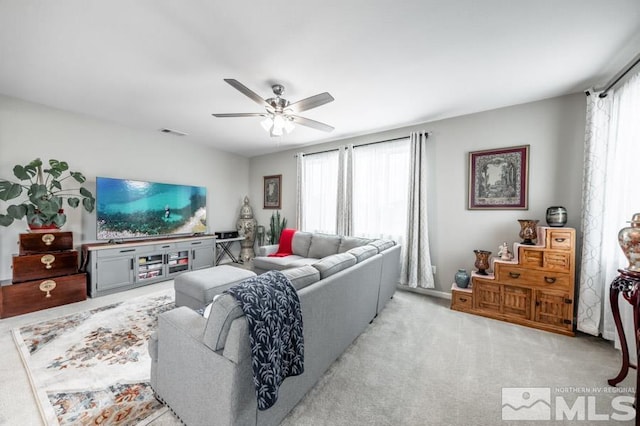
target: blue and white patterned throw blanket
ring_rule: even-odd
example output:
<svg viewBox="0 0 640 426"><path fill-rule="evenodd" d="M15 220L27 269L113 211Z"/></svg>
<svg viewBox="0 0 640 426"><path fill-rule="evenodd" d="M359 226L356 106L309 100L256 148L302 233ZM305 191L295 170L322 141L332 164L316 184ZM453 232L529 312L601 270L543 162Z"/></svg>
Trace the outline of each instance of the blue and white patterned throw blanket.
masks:
<svg viewBox="0 0 640 426"><path fill-rule="evenodd" d="M253 379L256 391L258 410L266 410L277 402L279 387L286 377L301 375L304 371L304 346L302 317L299 298L295 289L286 276L277 270L250 278L226 291L233 295L238 301L245 314L248 324L252 361Z"/></svg>

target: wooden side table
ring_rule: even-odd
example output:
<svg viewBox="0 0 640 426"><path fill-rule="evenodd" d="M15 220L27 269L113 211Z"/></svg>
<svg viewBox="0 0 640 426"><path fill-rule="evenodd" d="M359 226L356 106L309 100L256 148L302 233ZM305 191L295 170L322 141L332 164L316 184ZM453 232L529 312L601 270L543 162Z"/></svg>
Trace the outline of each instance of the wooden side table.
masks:
<svg viewBox="0 0 640 426"><path fill-rule="evenodd" d="M636 386L640 383L640 369L635 365L631 365L629 359L629 350L624 330L621 319L619 307L619 295L622 293L623 298L633 306L635 349L637 355L637 359L640 359L640 273L624 270L617 270L620 274L612 282L610 288L610 302L613 316L621 346L622 358L622 365L620 371L616 377L608 380L609 385L615 386L623 380L627 375L630 368L636 368ZM635 424L640 426L640 417L638 416L637 391L636 387L636 403L634 405L636 409L636 419Z"/></svg>

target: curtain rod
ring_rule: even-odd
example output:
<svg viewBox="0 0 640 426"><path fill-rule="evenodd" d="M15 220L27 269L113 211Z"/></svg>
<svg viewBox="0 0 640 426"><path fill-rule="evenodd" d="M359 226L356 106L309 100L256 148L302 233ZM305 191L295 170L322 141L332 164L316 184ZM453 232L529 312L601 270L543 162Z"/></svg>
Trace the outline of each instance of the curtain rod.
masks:
<svg viewBox="0 0 640 426"><path fill-rule="evenodd" d="M378 141L365 143L354 145L354 148L371 145L382 143L397 141L402 140L409 139L410 136L405 136L401 137L394 138ZM302 156L309 156L319 154L336 151L339 151L340 148L333 148L326 150L308 153L303 153ZM428 137L431 132L419 132L424 134ZM297 157L298 154L294 154L294 157Z"/></svg>
<svg viewBox="0 0 640 426"><path fill-rule="evenodd" d="M631 62L629 66L624 70L617 75L613 77L610 81L601 92L599 95L599 98L603 98L607 96L609 91L619 82L635 67L640 63L640 53Z"/></svg>

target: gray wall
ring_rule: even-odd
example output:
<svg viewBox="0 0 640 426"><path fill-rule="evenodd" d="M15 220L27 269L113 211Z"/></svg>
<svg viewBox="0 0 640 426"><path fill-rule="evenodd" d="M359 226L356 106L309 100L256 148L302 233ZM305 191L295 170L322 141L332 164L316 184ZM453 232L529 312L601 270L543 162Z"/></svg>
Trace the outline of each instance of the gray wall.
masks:
<svg viewBox="0 0 640 426"><path fill-rule="evenodd" d="M449 292L457 268L473 269L474 249L484 249L497 253L498 245L505 241L510 245L519 240L518 234L520 229L517 219L539 219L544 226L546 208L553 205L564 205L568 210L568 226L579 228L586 102L585 95L581 93L408 127L402 129L303 148L302 152L313 152L350 143L358 144L408 135L410 131L426 130L432 133L428 142L429 168L429 227L432 262L437 268L436 278L436 291ZM530 144L529 177L529 210L467 210L468 153L472 151L514 146ZM295 226L295 196L296 168L294 154L298 149L250 159L250 197L258 223L268 227L271 210L262 209L262 176L282 173L282 215L288 219L291 226Z"/></svg>
<svg viewBox="0 0 640 426"><path fill-rule="evenodd" d="M95 176L101 176L203 186L207 187L208 223L210 231L234 229L243 197L249 190L249 162L247 158L190 143L188 138L155 132L137 130L11 98L0 95L0 178L13 178L12 167L17 164L25 164L38 157L45 161L52 158L69 162L72 169L82 172L87 178L89 188L95 189ZM0 280L11 279L11 255L17 252L18 234L26 230L26 221L6 228L0 226ZM96 240L95 213L89 214L80 208L74 210L67 208L68 222L63 229L74 232L75 245ZM5 211L6 203L0 200L1 211Z"/></svg>

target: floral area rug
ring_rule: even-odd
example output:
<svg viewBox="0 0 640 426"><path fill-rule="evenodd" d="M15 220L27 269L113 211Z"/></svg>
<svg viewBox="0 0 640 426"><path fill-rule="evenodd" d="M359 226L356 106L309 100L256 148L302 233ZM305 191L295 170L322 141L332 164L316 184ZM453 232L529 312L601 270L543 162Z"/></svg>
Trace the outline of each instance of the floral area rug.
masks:
<svg viewBox="0 0 640 426"><path fill-rule="evenodd" d="M151 362L147 347L149 336L156 328L158 314L174 308L173 289L163 291L75 314L15 329L13 335L30 378L45 424L50 425L132 425L145 424L167 411L154 397L149 383Z"/></svg>

